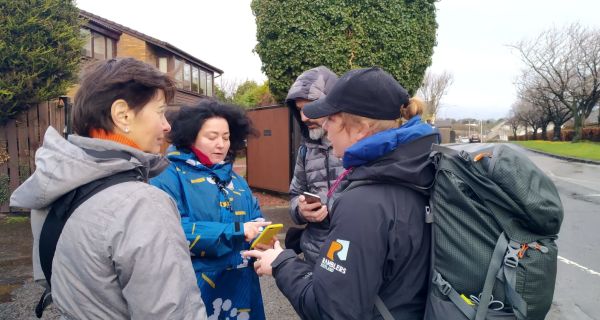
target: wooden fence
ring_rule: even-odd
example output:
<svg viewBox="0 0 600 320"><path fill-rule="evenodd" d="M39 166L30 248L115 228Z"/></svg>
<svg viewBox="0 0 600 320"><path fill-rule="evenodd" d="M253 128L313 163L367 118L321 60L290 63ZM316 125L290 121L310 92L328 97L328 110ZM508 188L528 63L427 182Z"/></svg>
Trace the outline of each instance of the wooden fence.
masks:
<svg viewBox="0 0 600 320"><path fill-rule="evenodd" d="M8 196L23 182L26 180L35 169L35 165L34 161L35 151L41 146L46 129L51 125L61 133L65 126L65 108L56 101L50 101L38 105L31 108L26 112L21 113L16 119L10 121L3 126L0 126L0 151L5 150L8 156L8 161L0 164L0 180L5 184L8 179L8 185L1 186L4 196L8 190ZM8 199L0 199L4 201L0 205L0 212L5 213L9 213Z"/></svg>

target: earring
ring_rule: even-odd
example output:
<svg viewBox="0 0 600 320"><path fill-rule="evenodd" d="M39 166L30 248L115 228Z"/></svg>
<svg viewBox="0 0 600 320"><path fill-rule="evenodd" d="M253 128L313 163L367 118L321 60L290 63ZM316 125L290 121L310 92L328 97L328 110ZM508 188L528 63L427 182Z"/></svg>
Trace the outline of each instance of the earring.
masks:
<svg viewBox="0 0 600 320"><path fill-rule="evenodd" d="M125 133L129 133L129 128L128 127L124 127L126 128L124 129Z"/></svg>

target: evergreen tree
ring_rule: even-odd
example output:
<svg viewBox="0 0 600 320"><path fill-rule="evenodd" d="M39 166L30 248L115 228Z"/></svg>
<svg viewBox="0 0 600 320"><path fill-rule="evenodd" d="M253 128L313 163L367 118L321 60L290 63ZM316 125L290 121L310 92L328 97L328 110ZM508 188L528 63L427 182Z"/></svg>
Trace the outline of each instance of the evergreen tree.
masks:
<svg viewBox="0 0 600 320"><path fill-rule="evenodd" d="M71 0L0 0L0 124L4 122L37 103L58 97L66 93L67 89L73 84L80 65L83 41L80 32L81 21L78 16L80 12Z"/></svg>

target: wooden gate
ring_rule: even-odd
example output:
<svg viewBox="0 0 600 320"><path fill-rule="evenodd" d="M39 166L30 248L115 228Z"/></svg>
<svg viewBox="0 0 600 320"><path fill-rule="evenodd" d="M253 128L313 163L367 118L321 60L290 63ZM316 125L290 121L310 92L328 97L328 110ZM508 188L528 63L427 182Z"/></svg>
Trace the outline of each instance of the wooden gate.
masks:
<svg viewBox="0 0 600 320"><path fill-rule="evenodd" d="M299 140L299 134L295 133L299 130L292 119L288 108L284 106L278 106L274 107L268 107L249 110L247 114L252 121L254 126L258 131L258 137L249 137L247 145L247 179L250 186L256 188L283 193L287 193L289 189L289 185L293 174L293 167L295 164L295 156Z"/></svg>
<svg viewBox="0 0 600 320"><path fill-rule="evenodd" d="M16 119L8 121L5 125L0 126L0 212L5 213L9 212L8 201L11 193L23 182L28 178L35 169L35 165L34 161L35 151L41 146L46 129L50 126L56 128L59 132L63 132L65 125L65 109L57 100L41 103L18 115Z"/></svg>

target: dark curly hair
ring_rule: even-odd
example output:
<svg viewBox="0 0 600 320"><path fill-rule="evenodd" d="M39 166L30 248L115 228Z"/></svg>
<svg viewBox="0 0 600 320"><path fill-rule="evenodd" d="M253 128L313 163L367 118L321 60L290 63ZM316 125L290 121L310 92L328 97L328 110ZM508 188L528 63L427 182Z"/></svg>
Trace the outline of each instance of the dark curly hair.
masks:
<svg viewBox="0 0 600 320"><path fill-rule="evenodd" d="M180 150L187 152L191 152L190 148L194 143L198 133L200 131L206 120L214 117L223 118L227 121L230 133L230 147L225 161L232 161L235 157L237 152L245 148L247 136L255 134L251 121L246 115L244 109L238 106L226 104L210 99L206 99L193 106L187 106L183 107L177 112L172 113L169 117L169 122L172 128L168 136L170 142Z"/></svg>

